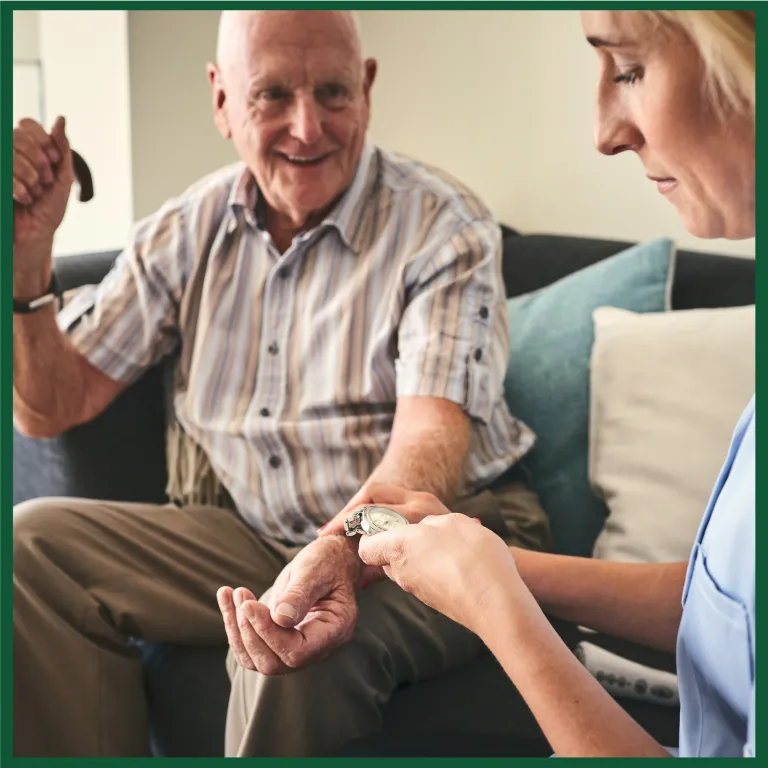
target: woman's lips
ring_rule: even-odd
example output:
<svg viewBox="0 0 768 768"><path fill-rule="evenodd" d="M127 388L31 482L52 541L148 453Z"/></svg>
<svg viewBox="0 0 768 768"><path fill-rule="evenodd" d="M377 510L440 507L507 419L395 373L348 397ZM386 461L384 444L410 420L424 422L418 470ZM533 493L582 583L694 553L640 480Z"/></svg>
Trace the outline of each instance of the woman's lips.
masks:
<svg viewBox="0 0 768 768"><path fill-rule="evenodd" d="M678 183L677 179L670 177L657 177L649 176L648 178L655 182L657 184L657 188L660 193L665 195L671 192L677 187Z"/></svg>

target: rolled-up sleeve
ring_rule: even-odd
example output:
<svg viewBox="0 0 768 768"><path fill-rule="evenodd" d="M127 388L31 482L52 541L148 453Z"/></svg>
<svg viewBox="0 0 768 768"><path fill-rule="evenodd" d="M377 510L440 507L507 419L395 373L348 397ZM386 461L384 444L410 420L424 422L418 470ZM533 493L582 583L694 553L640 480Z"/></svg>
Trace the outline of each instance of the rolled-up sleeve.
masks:
<svg viewBox="0 0 768 768"><path fill-rule="evenodd" d="M91 364L115 381L130 383L172 351L178 343L178 313L183 287L184 263L186 259L186 242L183 209L169 203L155 215L139 223L134 227L126 247L117 258L111 270L98 286L85 286L78 291L58 315L58 326L67 333L72 343Z"/></svg>
<svg viewBox="0 0 768 768"><path fill-rule="evenodd" d="M406 307L398 331L397 396L427 396L447 399L461 405L470 417L487 424L501 395L509 351L508 329L505 312L503 279L501 273L501 240L498 225L491 218L464 223L455 230L453 235L434 245L430 254L423 259L408 291Z"/></svg>

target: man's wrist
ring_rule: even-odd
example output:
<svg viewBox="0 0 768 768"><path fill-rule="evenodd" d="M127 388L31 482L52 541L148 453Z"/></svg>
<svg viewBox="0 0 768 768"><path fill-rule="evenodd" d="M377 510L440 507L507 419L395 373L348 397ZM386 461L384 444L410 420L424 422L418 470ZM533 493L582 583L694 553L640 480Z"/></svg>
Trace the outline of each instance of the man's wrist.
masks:
<svg viewBox="0 0 768 768"><path fill-rule="evenodd" d="M368 566L359 558L359 546L361 539L361 535L347 536L344 534L337 534L345 539L348 548L353 557L355 565L353 567L356 571L355 580L358 588L363 589L378 581L386 579L386 575L381 567Z"/></svg>
<svg viewBox="0 0 768 768"><path fill-rule="evenodd" d="M356 563L362 568L363 564L359 556L360 535L348 536L345 534L338 534L339 538L343 538Z"/></svg>
<svg viewBox="0 0 768 768"><path fill-rule="evenodd" d="M358 554L359 540L358 536L348 537L344 534L333 534L320 540L327 540L329 539L338 541L340 546L348 556L348 561L353 577L356 582L364 565L360 559Z"/></svg>
<svg viewBox="0 0 768 768"><path fill-rule="evenodd" d="M21 301L28 301L38 298L46 293L51 283L52 268L52 241L45 241L33 246L25 247L22 252L14 248L13 293L14 299Z"/></svg>

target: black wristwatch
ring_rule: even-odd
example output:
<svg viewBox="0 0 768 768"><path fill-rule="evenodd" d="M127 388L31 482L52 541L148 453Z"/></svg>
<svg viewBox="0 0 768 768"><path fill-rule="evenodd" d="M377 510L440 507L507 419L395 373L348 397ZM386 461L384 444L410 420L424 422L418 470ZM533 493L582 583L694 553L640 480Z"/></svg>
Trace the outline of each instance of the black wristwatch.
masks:
<svg viewBox="0 0 768 768"><path fill-rule="evenodd" d="M13 313L27 314L32 313L54 302L58 302L58 309L63 308L63 295L56 278L55 273L52 272L50 284L45 294L37 298L26 301L21 301L13 298Z"/></svg>

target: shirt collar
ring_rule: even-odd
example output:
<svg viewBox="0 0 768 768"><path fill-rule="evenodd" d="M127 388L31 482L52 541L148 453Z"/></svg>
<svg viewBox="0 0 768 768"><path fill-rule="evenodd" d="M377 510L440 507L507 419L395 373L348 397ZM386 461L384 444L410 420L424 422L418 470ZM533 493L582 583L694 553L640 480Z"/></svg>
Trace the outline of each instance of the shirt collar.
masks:
<svg viewBox="0 0 768 768"><path fill-rule="evenodd" d="M376 153L375 146L366 142L360 159L352 183L316 230L331 226L336 229L347 246L357 254L361 251L360 226L367 203L373 192L377 175L377 164L374 160ZM236 179L229 196L228 205L234 214L239 210L243 212L247 222L255 228L261 228L256 213L259 201L259 191L255 178L247 167L243 166L242 171Z"/></svg>
<svg viewBox="0 0 768 768"><path fill-rule="evenodd" d="M373 145L366 143L351 185L326 217L321 226L331 226L336 228L347 246L359 255L361 249L360 234L362 219L367 206L373 193L377 175L377 165L374 161L375 151Z"/></svg>
<svg viewBox="0 0 768 768"><path fill-rule="evenodd" d="M259 226L255 212L258 200L258 188L254 177L246 165L242 163L242 169L240 173L236 178L229 195L228 204L229 208L235 215L241 210L247 221L255 228Z"/></svg>

